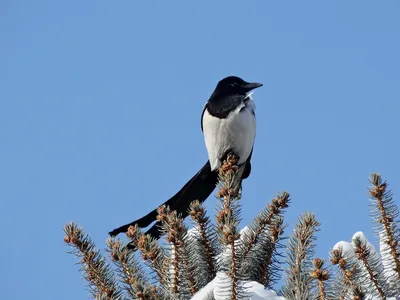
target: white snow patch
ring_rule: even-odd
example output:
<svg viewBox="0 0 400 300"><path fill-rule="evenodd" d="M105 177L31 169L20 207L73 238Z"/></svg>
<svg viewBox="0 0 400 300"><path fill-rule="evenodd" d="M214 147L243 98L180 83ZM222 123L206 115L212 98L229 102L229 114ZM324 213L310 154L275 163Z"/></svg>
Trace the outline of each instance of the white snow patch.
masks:
<svg viewBox="0 0 400 300"><path fill-rule="evenodd" d="M341 242L336 243L334 247L332 248L335 250L341 250L344 258L349 261L353 259L354 259L354 250L352 244L348 242L344 241L339 241Z"/></svg>
<svg viewBox="0 0 400 300"><path fill-rule="evenodd" d="M224 300L230 298L230 291L231 281L225 272L218 272L215 278L208 284L193 296L191 300L200 300L207 299L212 292L214 297L217 300ZM253 281L240 282L249 294L249 300L287 300L286 298L278 296L275 291L265 289L263 285L257 282Z"/></svg>

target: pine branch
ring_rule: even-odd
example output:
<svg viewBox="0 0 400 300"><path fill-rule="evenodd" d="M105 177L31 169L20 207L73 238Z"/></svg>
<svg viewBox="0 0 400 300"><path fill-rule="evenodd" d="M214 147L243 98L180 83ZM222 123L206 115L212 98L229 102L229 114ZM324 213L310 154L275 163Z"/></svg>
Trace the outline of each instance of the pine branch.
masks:
<svg viewBox="0 0 400 300"><path fill-rule="evenodd" d="M95 249L95 245L88 235L83 230L74 223L69 223L64 228L65 236L64 241L74 249L70 252L80 259L79 263L82 265L82 269L84 272L84 278L88 281L91 294L96 298L107 299L119 299L122 297L122 293L115 279L109 266L106 262L104 257L101 255L100 251Z"/></svg>
<svg viewBox="0 0 400 300"><path fill-rule="evenodd" d="M158 215L157 220L161 222L164 233L169 234L166 237L167 242L172 243L172 247L171 251L172 251L170 259L172 261L172 265L173 269L171 273L172 277L172 286L171 286L173 294L177 295L179 290L178 287L180 283L179 272L179 262L180 258L176 240L176 236L181 228L179 228L182 224L176 225L178 224L171 224L171 227L166 227L168 224L168 216L170 212L169 207L162 206L157 209Z"/></svg>
<svg viewBox="0 0 400 300"><path fill-rule="evenodd" d="M260 268L261 271L259 275L258 281L265 286L270 287L276 281L277 273L282 270L279 266L280 261L276 257L282 256L281 253L278 253L278 249L283 247L279 243L281 237L284 232L283 217L279 217L274 220L270 229L270 248L265 257L263 261L261 261Z"/></svg>
<svg viewBox="0 0 400 300"><path fill-rule="evenodd" d="M261 283L266 286L270 286L275 280L276 275L280 269L278 265L279 261L276 257L280 256L276 249L280 247L279 240L284 231L283 220L282 215L290 200L288 193L284 192L283 194L278 196L272 200L270 204L262 210L256 218L252 222L247 229L242 231L241 236L243 243L243 251L240 255L242 260L242 268L241 272L248 274L251 279Z"/></svg>
<svg viewBox="0 0 400 300"><path fill-rule="evenodd" d="M240 186L240 181L236 176L239 169L237 165L238 157L232 154L229 154L219 170L220 174L219 175L220 189L217 195L217 197L221 199L221 208L217 216L217 231L219 235L219 239L223 247L230 250L230 267L224 265L223 268L228 267L228 271L231 282L231 289L230 296L231 300L238 299L240 293L238 272L239 266L239 262L237 256L236 257L237 246L235 242L239 240L240 234L237 229L239 222L239 218L238 216L240 211L238 203L237 203L240 198L239 190Z"/></svg>
<svg viewBox="0 0 400 300"><path fill-rule="evenodd" d="M198 291L196 279L197 278L195 270L196 269L191 263L188 258L187 248L184 241L186 239L182 239L182 248L181 248L183 259L183 266L185 271L185 275L189 284L190 292L191 295L193 295Z"/></svg>
<svg viewBox="0 0 400 300"><path fill-rule="evenodd" d="M163 249L159 246L158 241L148 234L146 235L139 229L137 225L134 225L129 227L127 232L127 236L131 241L134 246L140 251L143 261L148 264L151 268L157 275L159 281L162 285L166 285L166 270L165 268L167 260Z"/></svg>
<svg viewBox="0 0 400 300"><path fill-rule="evenodd" d="M189 261L186 249L186 239L187 229L183 222L183 219L178 216L176 211L171 211L168 207L162 206L158 208L158 213L157 220L161 222L162 228L166 235L166 241L170 243L172 247L173 272L173 293L183 295L186 293L185 288L184 281L188 282L189 292L193 296L197 291L197 286L194 266L189 263Z"/></svg>
<svg viewBox="0 0 400 300"><path fill-rule="evenodd" d="M125 244L110 237L106 242L112 260L116 266L116 270L127 293L134 299L138 299L142 300L149 299L161 299L157 292L156 287L148 283L146 276L137 260L133 254L133 250L128 248Z"/></svg>
<svg viewBox="0 0 400 300"><path fill-rule="evenodd" d="M340 274L338 285L339 287L340 299L348 299L347 295L351 294L353 298L351 299L364 300L366 297L366 293L362 290L360 285L357 281L358 276L358 272L356 266L353 255L349 253L350 250L345 251L342 245L344 243L342 242L336 244L334 248L331 252L331 261L332 265L338 265Z"/></svg>
<svg viewBox="0 0 400 300"><path fill-rule="evenodd" d="M315 258L313 262L314 270L312 270L310 274L311 278L317 281L317 290L318 290L316 299L321 300L326 300L328 299L328 295L326 285L326 281L328 281L330 277L328 270L323 268L324 262L321 258Z"/></svg>
<svg viewBox="0 0 400 300"><path fill-rule="evenodd" d="M383 289L386 289L386 285L385 280L383 277L383 268L379 259L373 247L366 239L363 233L359 232L353 236L352 241L356 258L360 264L360 273L359 277L361 282L366 282L364 285L366 290L368 294L373 295L379 296L386 300L386 295Z"/></svg>
<svg viewBox="0 0 400 300"><path fill-rule="evenodd" d="M393 200L391 191L387 189L387 183L382 181L380 174L372 174L370 180L372 187L370 190L370 194L372 198L372 211L373 217L377 224L376 232L381 235L381 239L383 247L382 251L384 265L385 265L395 272L387 272L389 281L395 282L398 288L400 288L400 249L399 245L400 241L400 232L396 220L399 214L398 208Z"/></svg>
<svg viewBox="0 0 400 300"><path fill-rule="evenodd" d="M314 215L310 213L307 213L300 218L289 241L288 250L288 258L287 262L290 269L286 270L287 276L285 284L282 289L283 294L286 298L300 300L307 299L310 297L311 283L311 278L309 272L311 268L311 258L313 254L315 245L314 244L315 239L314 234L318 229L319 224Z"/></svg>
<svg viewBox="0 0 400 300"><path fill-rule="evenodd" d="M287 208L290 201L290 196L287 192L283 192L283 194L276 197L271 202L264 210L260 212L259 216L253 222L254 226L250 227L251 232L244 244L244 251L243 256L244 258L248 255L250 251L258 241L259 238L264 231L267 230L271 231L271 226L276 220L283 213L285 208Z"/></svg>
<svg viewBox="0 0 400 300"><path fill-rule="evenodd" d="M207 264L207 272L203 275L208 278L208 282L212 280L216 275L216 269L214 260L216 253L215 245L215 240L212 235L210 226L210 222L209 218L206 214L206 211L204 207L200 202L196 200L190 204L190 211L189 213L192 219L196 224L200 239L200 243L203 249L198 249L198 251ZM196 260L200 265L203 260L199 257L200 260Z"/></svg>

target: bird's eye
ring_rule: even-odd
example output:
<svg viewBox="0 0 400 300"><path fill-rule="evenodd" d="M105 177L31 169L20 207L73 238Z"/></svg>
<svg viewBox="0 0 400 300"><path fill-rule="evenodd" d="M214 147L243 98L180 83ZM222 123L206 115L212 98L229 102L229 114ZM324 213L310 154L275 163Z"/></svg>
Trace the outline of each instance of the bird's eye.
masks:
<svg viewBox="0 0 400 300"><path fill-rule="evenodd" d="M236 86L236 83L231 83L231 86L234 87Z"/></svg>

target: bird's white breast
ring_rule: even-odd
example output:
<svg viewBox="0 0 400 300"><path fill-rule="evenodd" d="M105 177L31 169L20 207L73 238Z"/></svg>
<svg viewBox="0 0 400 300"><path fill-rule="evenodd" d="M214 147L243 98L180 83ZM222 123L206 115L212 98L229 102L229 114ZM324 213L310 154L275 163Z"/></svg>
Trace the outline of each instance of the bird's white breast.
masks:
<svg viewBox="0 0 400 300"><path fill-rule="evenodd" d="M229 151L232 151L240 157L238 164L243 164L248 158L251 152L254 143L256 130L256 121L254 113L254 104L251 97L246 104L242 103L224 119L221 119L210 115L206 108L203 117L203 129L205 140L212 171L220 167L222 157Z"/></svg>

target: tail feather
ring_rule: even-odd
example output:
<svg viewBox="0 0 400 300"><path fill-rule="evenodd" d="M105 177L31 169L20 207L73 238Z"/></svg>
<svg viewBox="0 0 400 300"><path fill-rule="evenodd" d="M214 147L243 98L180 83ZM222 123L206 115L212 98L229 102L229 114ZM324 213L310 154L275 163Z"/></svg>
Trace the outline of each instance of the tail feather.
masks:
<svg viewBox="0 0 400 300"><path fill-rule="evenodd" d="M176 210L179 215L183 218L187 217L190 203L194 200L204 202L212 192L214 190L218 180L218 173L211 171L210 163L208 161L198 173L191 178L184 186L181 190L176 193L172 198L163 203L163 205L169 206L171 210ZM139 219L115 229L108 233L112 236L115 236L128 230L129 226L137 224L140 228L144 228L148 226L153 222L156 221L157 209L155 209L151 212ZM154 238L158 238L161 236L160 225L157 221L146 233L151 234Z"/></svg>

